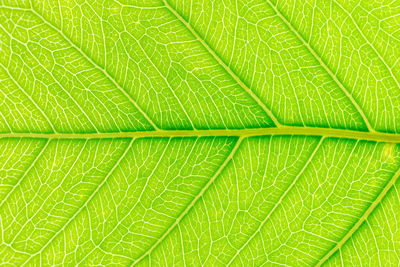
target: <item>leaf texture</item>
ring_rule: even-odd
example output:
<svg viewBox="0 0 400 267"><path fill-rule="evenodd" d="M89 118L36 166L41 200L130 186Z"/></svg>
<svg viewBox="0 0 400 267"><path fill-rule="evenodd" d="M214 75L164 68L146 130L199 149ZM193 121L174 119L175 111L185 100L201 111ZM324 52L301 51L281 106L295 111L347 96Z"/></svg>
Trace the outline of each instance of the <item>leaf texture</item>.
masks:
<svg viewBox="0 0 400 267"><path fill-rule="evenodd" d="M396 266L400 264L400 194L400 30L400 1L278 0L66 0L0 0L0 263L5 266L379 266Z"/></svg>

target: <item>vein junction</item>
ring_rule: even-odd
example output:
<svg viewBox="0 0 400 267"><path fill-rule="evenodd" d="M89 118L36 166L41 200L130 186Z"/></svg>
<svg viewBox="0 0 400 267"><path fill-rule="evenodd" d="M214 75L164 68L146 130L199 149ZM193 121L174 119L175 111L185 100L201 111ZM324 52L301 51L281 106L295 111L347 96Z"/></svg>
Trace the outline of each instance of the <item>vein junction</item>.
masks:
<svg viewBox="0 0 400 267"><path fill-rule="evenodd" d="M58 139L91 139L114 138L130 138L153 137L190 137L213 136L230 136L245 137L269 135L281 135L314 136L332 137L381 142L396 143L400 143L400 134L392 133L387 133L371 131L367 132L352 130L325 128L309 127L284 126L277 128L264 128L242 129L219 129L197 130L164 130L146 131L124 132L94 133L1 133L0 138L35 138Z"/></svg>

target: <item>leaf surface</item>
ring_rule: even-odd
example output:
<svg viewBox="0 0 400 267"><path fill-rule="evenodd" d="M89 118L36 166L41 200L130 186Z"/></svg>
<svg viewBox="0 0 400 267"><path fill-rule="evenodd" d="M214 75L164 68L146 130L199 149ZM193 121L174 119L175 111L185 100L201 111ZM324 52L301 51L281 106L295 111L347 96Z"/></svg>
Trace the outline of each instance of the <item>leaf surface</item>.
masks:
<svg viewBox="0 0 400 267"><path fill-rule="evenodd" d="M224 0L104 0L100 1L0 0L0 262L7 266L91 265L130 266L228 266L282 265L293 266L392 266L400 264L399 206L400 198L400 38L400 2L396 1Z"/></svg>

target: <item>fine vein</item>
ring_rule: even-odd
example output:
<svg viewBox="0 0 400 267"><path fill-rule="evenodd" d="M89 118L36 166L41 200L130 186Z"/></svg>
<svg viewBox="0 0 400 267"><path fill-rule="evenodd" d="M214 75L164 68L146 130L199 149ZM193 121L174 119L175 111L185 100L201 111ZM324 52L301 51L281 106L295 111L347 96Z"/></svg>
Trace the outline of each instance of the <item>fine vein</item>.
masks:
<svg viewBox="0 0 400 267"><path fill-rule="evenodd" d="M202 45L213 58L217 61L219 65L223 67L228 74L251 96L264 111L270 118L277 127L281 127L281 124L272 112L251 89L247 86L233 70L221 59L207 43L196 31L176 10L172 8L168 1L169 0L164 0L165 5L168 10L181 22L182 22L191 33Z"/></svg>
<svg viewBox="0 0 400 267"><path fill-rule="evenodd" d="M256 230L240 248L238 249L236 253L231 259L226 266L230 266L235 259L240 253L254 238L261 230L262 228L269 219L274 212L279 206L282 202L283 200L286 196L291 190L311 162L318 151L320 147L323 142L324 138L321 138L320 140L309 157L309 158L295 178L291 183L289 186L281 196L270 211L262 222L261 222Z"/></svg>
<svg viewBox="0 0 400 267"><path fill-rule="evenodd" d="M69 224L76 218L91 201L93 198L97 193L103 186L107 181L114 171L120 164L120 163L125 157L130 150L132 146L135 139L133 138L127 146L125 150L118 160L104 178L101 182L91 193L86 200L81 206L60 229L56 232L54 234L42 247L39 251L31 255L21 266L23 266L29 262L33 257L39 254L44 251L44 250L60 233L64 231Z"/></svg>
<svg viewBox="0 0 400 267"><path fill-rule="evenodd" d="M41 157L44 152L48 146L50 142L48 141L47 141L35 158L23 174L21 178L19 178L18 182L17 182L2 200L0 203L0 208L2 207L4 203L5 203L15 190L22 182L28 174L32 168L36 165L37 162Z"/></svg>
<svg viewBox="0 0 400 267"><path fill-rule="evenodd" d="M371 204L368 208L364 213L354 225L347 233L332 249L327 252L317 264L316 266L318 267L322 265L324 263L338 250L345 244L347 240L349 240L353 235L359 228L368 218L369 216L383 199L398 179L400 175L400 169L398 169L391 179L386 185L377 197Z"/></svg>
<svg viewBox="0 0 400 267"><path fill-rule="evenodd" d="M400 83L398 79L395 75L392 70L389 66L384 58L381 54L381 52L377 50L371 41L367 37L361 29L357 22L356 21L351 14L351 13L346 10L341 4L336 1L334 1L350 18L356 27L356 28L364 39L373 50L387 69L391 75L399 89L400 87Z"/></svg>
<svg viewBox="0 0 400 267"><path fill-rule="evenodd" d="M240 145L244 137L240 137L237 141L235 145L228 156L208 182L202 189L195 197L192 201L180 215L175 221L167 230L148 250L132 263L132 266L138 263L153 251L169 234L179 223L191 209L204 194L217 178L225 168L234 156Z"/></svg>
<svg viewBox="0 0 400 267"><path fill-rule="evenodd" d="M158 130L159 129L157 125L155 123L148 115L137 103L124 88L121 87L116 81L105 69L101 67L90 57L79 47L74 43L58 28L51 23L47 21L44 17L35 10L32 8L31 10L33 14L34 14L38 17L48 26L54 30L61 35L66 42L72 47L78 51L81 55L97 69L101 71L129 100L139 111L151 125L154 129Z"/></svg>
<svg viewBox="0 0 400 267"><path fill-rule="evenodd" d="M308 50L318 62L341 89L355 107L362 118L369 131L374 131L374 130L364 112L348 90L344 86L340 80L337 77L330 69L323 60L311 46L302 36L298 31L286 18L270 0L265 0L274 11L277 15L295 35L305 46Z"/></svg>

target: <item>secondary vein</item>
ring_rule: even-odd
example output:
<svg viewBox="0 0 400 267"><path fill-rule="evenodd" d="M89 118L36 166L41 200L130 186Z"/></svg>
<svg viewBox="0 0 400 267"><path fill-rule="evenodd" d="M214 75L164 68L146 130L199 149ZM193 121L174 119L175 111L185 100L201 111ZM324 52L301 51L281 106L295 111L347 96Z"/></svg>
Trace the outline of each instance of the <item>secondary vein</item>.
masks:
<svg viewBox="0 0 400 267"><path fill-rule="evenodd" d="M343 7L340 3L335 0L334 1L348 16L354 24L361 35L366 42L372 49L376 54L383 64L387 69L398 87L399 88L400 88L400 84L399 80L395 74L394 74L392 69L386 61L382 54L373 44L364 32L360 27L356 20L353 17L349 11Z"/></svg>
<svg viewBox="0 0 400 267"><path fill-rule="evenodd" d="M397 171L381 192L364 213L360 218L354 225L340 241L330 250L326 253L322 259L318 262L316 266L318 267L325 263L329 258L347 242L359 228L368 218L369 216L381 202L388 192L396 182L400 176L400 167Z"/></svg>
<svg viewBox="0 0 400 267"><path fill-rule="evenodd" d="M259 225L257 229L253 233L247 240L237 251L235 254L226 265L229 266L233 263L236 258L241 252L256 236L261 230L265 224L270 218L271 216L274 212L280 205L290 191L297 182L314 158L322 144L325 138L321 138L301 170L299 172L294 179L280 197L273 207L269 212L264 219Z"/></svg>
<svg viewBox="0 0 400 267"><path fill-rule="evenodd" d="M272 112L251 89L247 86L235 72L220 58L208 44L197 32L176 10L171 7L167 0L163 0L165 6L178 20L184 24L184 25L190 32L202 45L213 58L217 61L219 65L223 67L226 72L240 85L263 110L269 117L272 120L276 127L280 127L281 124L276 117Z"/></svg>
<svg viewBox="0 0 400 267"><path fill-rule="evenodd" d="M69 45L75 49L93 66L97 69L101 71L107 78L110 81L121 91L144 117L156 131L159 129L155 122L148 115L138 104L125 89L121 87L119 83L111 76L105 68L103 68L90 57L79 47L75 43L71 41L69 37L65 35L63 31L58 28L48 21L39 13L32 7L30 11L40 19L48 26L62 36L62 37Z"/></svg>
<svg viewBox="0 0 400 267"><path fill-rule="evenodd" d="M336 83L346 96L351 102L358 112L362 118L368 130L372 132L375 131L364 112L348 90L344 86L343 84L325 63L321 57L317 53L314 49L303 37L299 32L270 0L266 0L267 4L272 8L277 15L285 24L290 30L302 43L312 55L324 69L332 79Z"/></svg>
<svg viewBox="0 0 400 267"><path fill-rule="evenodd" d="M235 145L229 154L225 159L225 160L218 169L208 182L195 197L192 201L180 215L175 221L166 231L149 249L133 262L131 266L133 266L138 263L142 260L154 250L170 233L179 223L190 211L192 208L219 176L234 156L236 152L239 148L242 141L243 141L243 136L237 140Z"/></svg>
<svg viewBox="0 0 400 267"><path fill-rule="evenodd" d="M79 209L75 211L75 213L63 224L61 228L58 229L51 237L42 247L40 250L30 255L20 266L24 266L35 256L43 252L48 245L53 242L53 241L60 233L64 231L69 224L74 221L74 220L87 206L99 191L106 183L117 167L119 167L122 160L123 160L130 150L135 140L134 137L129 143L122 154L117 161L109 171L104 178L90 194L87 198L85 202L81 205Z"/></svg>

